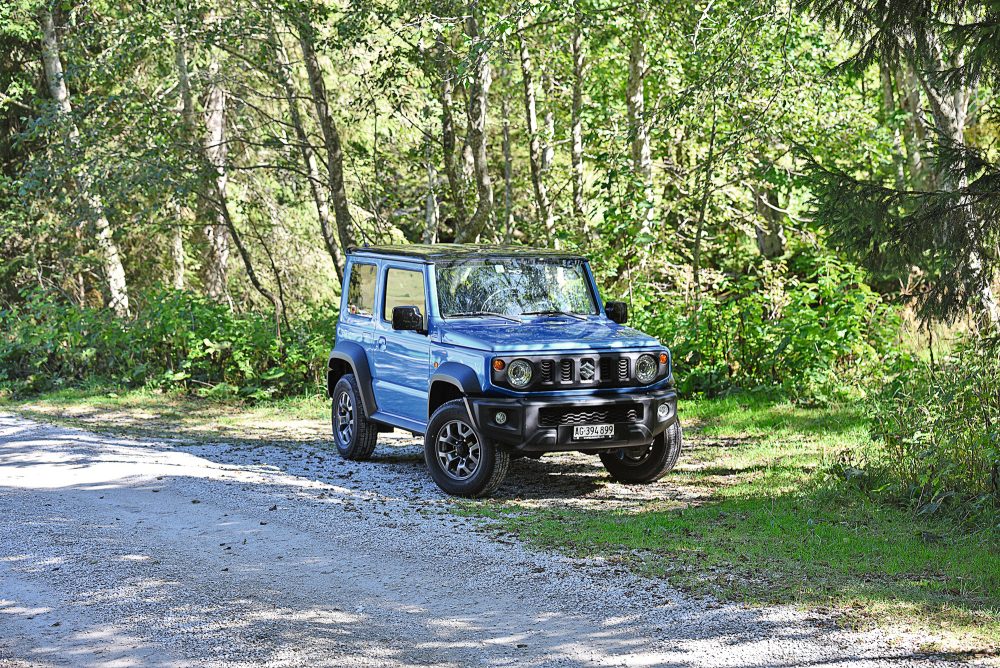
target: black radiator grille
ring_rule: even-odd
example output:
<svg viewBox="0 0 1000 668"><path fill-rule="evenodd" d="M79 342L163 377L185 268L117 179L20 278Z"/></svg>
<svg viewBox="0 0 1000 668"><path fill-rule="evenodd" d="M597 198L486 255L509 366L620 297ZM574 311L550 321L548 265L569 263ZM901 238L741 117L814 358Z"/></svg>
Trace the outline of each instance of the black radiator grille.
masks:
<svg viewBox="0 0 1000 668"><path fill-rule="evenodd" d="M541 382L546 383L552 383L554 380L554 368L555 364L553 360L548 359L540 361L541 377Z"/></svg>
<svg viewBox="0 0 1000 668"><path fill-rule="evenodd" d="M573 383L574 364L572 359L563 359L560 364L560 379L562 383Z"/></svg>
<svg viewBox="0 0 1000 668"><path fill-rule="evenodd" d="M623 405L591 410L587 410L575 407L553 407L539 409L539 425L543 427L555 427L564 425L603 424L638 422L642 420L643 414L642 406L638 404L623 404Z"/></svg>

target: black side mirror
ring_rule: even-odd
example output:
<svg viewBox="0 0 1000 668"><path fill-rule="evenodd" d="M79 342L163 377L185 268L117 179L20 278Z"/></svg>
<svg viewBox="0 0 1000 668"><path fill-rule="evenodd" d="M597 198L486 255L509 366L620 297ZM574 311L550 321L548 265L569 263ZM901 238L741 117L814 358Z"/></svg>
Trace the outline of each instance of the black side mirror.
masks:
<svg viewBox="0 0 1000 668"><path fill-rule="evenodd" d="M423 332L423 318L417 306L395 306L392 311L392 329L399 331L412 331Z"/></svg>
<svg viewBox="0 0 1000 668"><path fill-rule="evenodd" d="M626 303L621 301L608 301L605 305L605 312L608 318L614 322L620 324L626 323L628 319L628 308Z"/></svg>

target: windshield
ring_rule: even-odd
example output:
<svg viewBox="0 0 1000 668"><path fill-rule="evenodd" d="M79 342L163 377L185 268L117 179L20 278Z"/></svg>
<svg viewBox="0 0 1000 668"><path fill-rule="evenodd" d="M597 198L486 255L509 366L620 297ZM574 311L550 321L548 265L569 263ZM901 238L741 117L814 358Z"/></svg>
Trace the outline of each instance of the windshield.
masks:
<svg viewBox="0 0 1000 668"><path fill-rule="evenodd" d="M510 316L538 313L564 313L592 315L597 313L586 272L584 261L580 259L506 258L494 260L478 259L437 265L436 282L440 313L445 317L462 315L495 314Z"/></svg>

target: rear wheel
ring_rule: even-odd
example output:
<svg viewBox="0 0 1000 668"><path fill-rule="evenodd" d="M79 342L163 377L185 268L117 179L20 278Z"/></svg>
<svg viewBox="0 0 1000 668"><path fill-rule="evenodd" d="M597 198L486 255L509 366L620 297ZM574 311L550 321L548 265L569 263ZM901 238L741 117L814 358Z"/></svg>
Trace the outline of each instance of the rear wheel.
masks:
<svg viewBox="0 0 1000 668"><path fill-rule="evenodd" d="M332 402L331 421L334 441L339 453L346 459L362 461L370 458L376 446L378 433L378 424L367 419L361 400L359 387L353 374L345 374L335 385Z"/></svg>
<svg viewBox="0 0 1000 668"><path fill-rule="evenodd" d="M677 462L682 446L682 432L680 422L676 421L650 444L631 448L623 448L612 452L600 454L600 458L605 468L615 480L625 483L648 483L658 480L669 472Z"/></svg>
<svg viewBox="0 0 1000 668"><path fill-rule="evenodd" d="M444 404L435 411L430 420L425 437L425 460L431 476L439 487L448 494L471 497L480 497L489 495L501 484L509 468L510 456L507 452L498 448L480 435L469 417L464 401L454 400Z"/></svg>

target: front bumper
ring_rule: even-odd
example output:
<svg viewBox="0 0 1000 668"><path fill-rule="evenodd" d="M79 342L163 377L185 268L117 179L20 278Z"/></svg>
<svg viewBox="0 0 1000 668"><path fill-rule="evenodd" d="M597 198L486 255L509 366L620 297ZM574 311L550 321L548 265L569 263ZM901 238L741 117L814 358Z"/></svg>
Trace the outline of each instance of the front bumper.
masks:
<svg viewBox="0 0 1000 668"><path fill-rule="evenodd" d="M517 452L538 453L561 451L597 451L648 444L677 420L677 396L674 389L598 397L546 396L516 398L470 397L468 401L470 412L480 433L495 442ZM574 426L586 424L614 424L614 435L610 438L595 440L574 439ZM657 411L661 405L668 405L667 417L660 419ZM502 411L507 419L500 425L495 417Z"/></svg>

